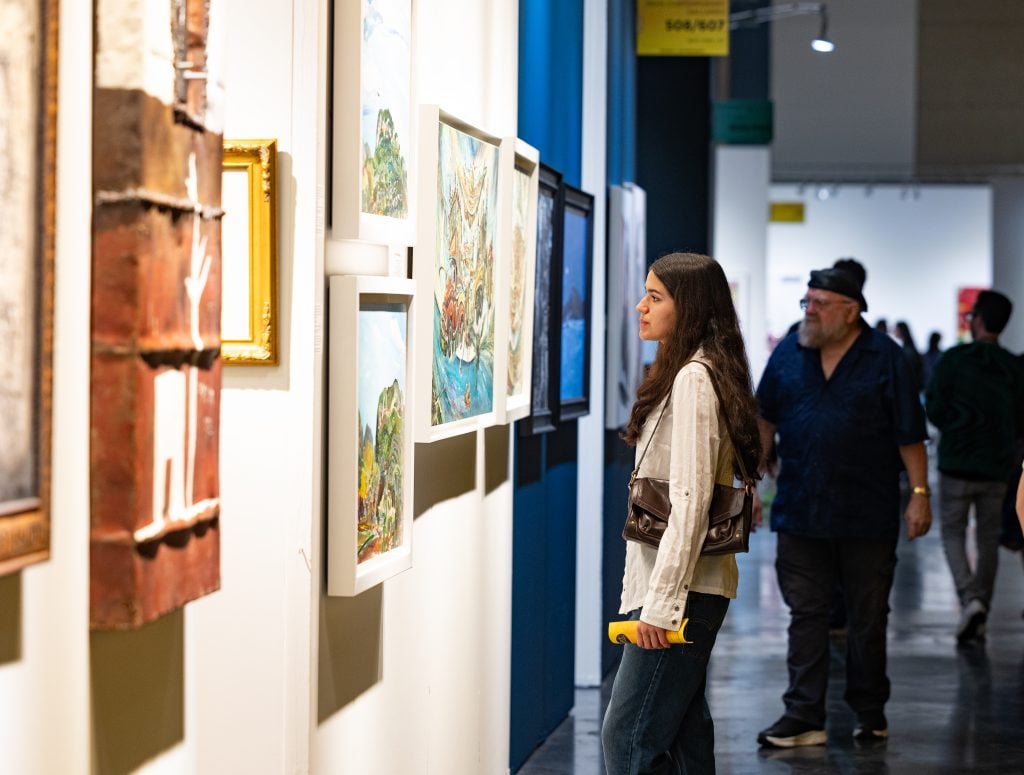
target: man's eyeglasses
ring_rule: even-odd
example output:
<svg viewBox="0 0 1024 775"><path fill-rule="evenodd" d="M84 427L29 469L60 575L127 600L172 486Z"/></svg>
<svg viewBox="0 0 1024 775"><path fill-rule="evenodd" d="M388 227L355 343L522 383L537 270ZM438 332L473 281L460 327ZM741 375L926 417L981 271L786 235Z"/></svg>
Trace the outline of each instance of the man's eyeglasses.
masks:
<svg viewBox="0 0 1024 775"><path fill-rule="evenodd" d="M840 299L828 300L804 297L799 300L800 309L805 311L809 309L824 309L835 304L843 304L856 303L851 299Z"/></svg>

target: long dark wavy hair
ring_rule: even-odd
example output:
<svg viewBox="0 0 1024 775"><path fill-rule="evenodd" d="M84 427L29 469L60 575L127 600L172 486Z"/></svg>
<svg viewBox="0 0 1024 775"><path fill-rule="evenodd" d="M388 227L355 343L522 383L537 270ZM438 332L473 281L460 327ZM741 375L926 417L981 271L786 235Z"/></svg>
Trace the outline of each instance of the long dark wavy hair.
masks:
<svg viewBox="0 0 1024 775"><path fill-rule="evenodd" d="M760 454L760 443L756 419L757 410L746 352L728 283L720 264L708 256L689 253L672 253L659 258L650 268L665 287L675 303L676 323L672 334L658 346L656 358L638 390L629 421L622 434L625 441L635 447L644 423L659 402L669 394L678 371L702 348L704 357L711 367L721 396L721 409L733 434L731 439L737 455L741 456L749 475L756 476Z"/></svg>

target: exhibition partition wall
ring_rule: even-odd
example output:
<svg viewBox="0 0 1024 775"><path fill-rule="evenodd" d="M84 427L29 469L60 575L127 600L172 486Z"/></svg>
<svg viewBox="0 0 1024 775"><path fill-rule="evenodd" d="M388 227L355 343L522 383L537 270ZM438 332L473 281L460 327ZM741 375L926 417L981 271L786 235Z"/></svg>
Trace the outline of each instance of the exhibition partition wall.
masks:
<svg viewBox="0 0 1024 775"><path fill-rule="evenodd" d="M514 771L530 753L565 717L573 705L575 612L578 430L576 422L559 422L557 384L560 331L557 318L549 321L550 370L545 373L553 388L549 396L552 423L545 426L549 432L517 437L515 444L515 483L513 537L510 765ZM519 135L539 150L542 162L561 174L561 181L579 184L581 159L583 0L554 3L529 0L519 3L519 70L518 119ZM563 188L554 196L550 227L555 235L548 306L560 310ZM558 122L549 121L551 114L561 116ZM538 363L534 360L534 374L537 379Z"/></svg>

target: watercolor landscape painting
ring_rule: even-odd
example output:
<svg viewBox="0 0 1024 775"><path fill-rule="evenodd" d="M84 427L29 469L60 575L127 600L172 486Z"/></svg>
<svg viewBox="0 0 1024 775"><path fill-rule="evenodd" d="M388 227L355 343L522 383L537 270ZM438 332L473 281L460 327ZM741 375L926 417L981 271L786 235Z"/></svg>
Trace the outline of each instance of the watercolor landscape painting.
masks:
<svg viewBox="0 0 1024 775"><path fill-rule="evenodd" d="M362 0L361 99L360 130L362 149L361 210L366 213L403 219L408 214L408 159L406 154L411 142L410 102L411 0Z"/></svg>
<svg viewBox="0 0 1024 775"><path fill-rule="evenodd" d="M401 545L406 505L403 500L405 468L403 435L406 431L406 397L407 310L403 305L361 303L358 318L359 335L358 352L358 522L357 555L360 563L388 552Z"/></svg>
<svg viewBox="0 0 1024 775"><path fill-rule="evenodd" d="M493 408L494 380L494 256L497 209L498 147L441 122L438 135L437 214L433 293L433 344L431 410L431 426L437 426L491 412Z"/></svg>

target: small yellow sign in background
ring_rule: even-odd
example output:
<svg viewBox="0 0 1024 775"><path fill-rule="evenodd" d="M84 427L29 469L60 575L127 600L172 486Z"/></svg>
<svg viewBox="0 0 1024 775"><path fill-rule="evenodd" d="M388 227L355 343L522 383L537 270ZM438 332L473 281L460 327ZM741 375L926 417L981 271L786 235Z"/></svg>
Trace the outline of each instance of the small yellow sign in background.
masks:
<svg viewBox="0 0 1024 775"><path fill-rule="evenodd" d="M770 205L770 222L804 223L805 218L805 204L802 202L772 202Z"/></svg>
<svg viewBox="0 0 1024 775"><path fill-rule="evenodd" d="M661 56L727 56L729 52L729 0L637 0L637 54Z"/></svg>

